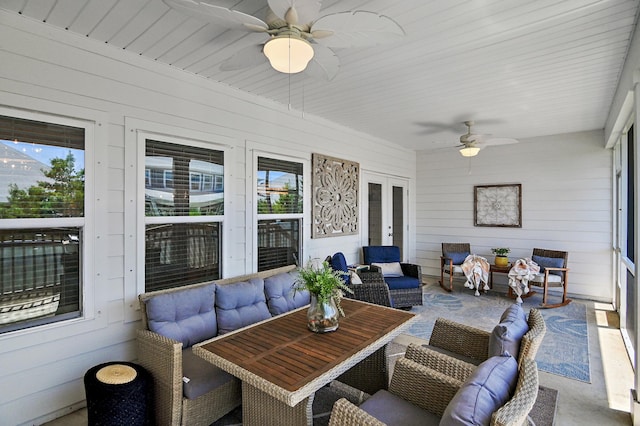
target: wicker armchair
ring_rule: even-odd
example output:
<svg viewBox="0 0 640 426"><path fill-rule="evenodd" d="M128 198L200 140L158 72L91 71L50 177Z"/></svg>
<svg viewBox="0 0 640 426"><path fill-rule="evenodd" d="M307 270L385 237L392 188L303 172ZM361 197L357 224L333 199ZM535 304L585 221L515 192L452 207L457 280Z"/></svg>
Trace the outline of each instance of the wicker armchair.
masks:
<svg viewBox="0 0 640 426"><path fill-rule="evenodd" d="M396 364L392 380L388 391L395 396L395 402L398 406L396 412L404 412L422 410L417 416L423 425L438 424L440 418L455 395L464 383L464 376L454 377L436 371L442 365L420 364L407 358L401 358ZM539 386L537 364L531 359L526 359L520 367L515 391L509 400L492 414L490 425L502 426L519 426L527 424L527 417L536 400ZM335 403L328 426L382 426L386 424L367 412L351 403L344 398ZM434 358L430 362L446 364L451 360L441 353L439 361Z"/></svg>
<svg viewBox="0 0 640 426"><path fill-rule="evenodd" d="M466 378L475 369L477 365L488 358L490 332L479 329L442 318L437 318L429 341L429 345L424 347L419 351L414 351L411 347L407 349L406 357L420 363L428 363L427 358L437 359L445 352L447 357L456 360L446 364L447 368L455 369L456 373L447 372L440 370L446 374L451 374L457 377L457 371L463 371ZM539 310L531 308L527 322L530 330L521 338L520 349L517 360L520 366L526 358L534 359L546 332L546 324Z"/></svg>
<svg viewBox="0 0 640 426"><path fill-rule="evenodd" d="M346 260L343 253L337 252L332 256L328 256L326 260L335 271L343 272L343 277L346 283L353 292L353 294L347 294L346 296L354 299L384 306L392 307L390 292L389 288L385 281L383 276L380 272L368 271L362 271L356 272L362 283L357 284L353 283L348 268Z"/></svg>

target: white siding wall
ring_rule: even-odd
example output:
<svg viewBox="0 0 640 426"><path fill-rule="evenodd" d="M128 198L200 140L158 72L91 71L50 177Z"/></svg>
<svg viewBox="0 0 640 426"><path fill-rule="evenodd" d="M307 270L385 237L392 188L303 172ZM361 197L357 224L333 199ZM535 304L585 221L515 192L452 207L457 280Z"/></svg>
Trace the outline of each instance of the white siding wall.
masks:
<svg viewBox="0 0 640 426"><path fill-rule="evenodd" d="M482 255L493 262L492 247L510 247L510 260L530 256L534 247L569 251L569 293L578 296L610 301L612 296L612 237L611 233L612 177L612 151L604 148L603 133L599 131L527 139L518 144L487 148L471 159L465 159L454 148L418 154L417 189L417 248L416 255L424 273L439 277L441 242L469 242L473 253ZM522 228L474 227L473 211L474 185L501 184L506 183L522 183ZM495 275L496 282L506 283L506 275Z"/></svg>
<svg viewBox="0 0 640 426"><path fill-rule="evenodd" d="M134 331L139 325L135 299L140 288L137 269L144 249L137 243L136 206L140 201L135 192L135 139L128 134L138 129L147 130L170 129L180 133L196 132L212 142L226 147L228 213L225 219L225 277L252 272L246 255L253 244L247 238L246 224L251 222L246 183L248 148L267 152L284 153L310 161L312 151L359 162L362 169L408 178L413 194L416 165L414 154L391 143L286 108L212 82L153 63L104 45L0 12L0 105L88 119L97 122L95 140L96 164L87 164L88 173L93 168L97 184L94 207L86 213L95 217L96 230L88 235L86 243L93 247L91 259L86 259L93 273L87 278L87 317L78 321L0 336L0 377L3 383L0 395L0 423L9 425L38 423L61 415L84 400L83 375L88 368L101 362L135 359ZM310 240L310 214L306 211L304 257L323 257L336 251L344 251L348 261L358 261L361 236ZM411 238L408 257L412 257L416 242ZM415 211L415 202L410 200L409 211ZM416 235L410 222L409 236Z"/></svg>

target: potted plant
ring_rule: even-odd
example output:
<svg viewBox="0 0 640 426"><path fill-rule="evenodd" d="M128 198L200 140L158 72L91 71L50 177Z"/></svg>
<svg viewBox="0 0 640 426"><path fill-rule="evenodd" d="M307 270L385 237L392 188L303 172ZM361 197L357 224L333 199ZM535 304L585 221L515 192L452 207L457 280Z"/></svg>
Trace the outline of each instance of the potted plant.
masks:
<svg viewBox="0 0 640 426"><path fill-rule="evenodd" d="M310 260L306 266L298 269L299 277L294 286L294 291L308 290L310 294L310 305L307 315L308 322L307 327L314 332L321 333L333 331L338 328L338 315L345 316L339 301L344 297L344 292L353 293L351 289L347 286L341 276L341 273L333 270L326 260L320 265Z"/></svg>
<svg viewBox="0 0 640 426"><path fill-rule="evenodd" d="M504 267L508 266L508 259L507 255L510 251L510 249L508 248L493 248L491 249L495 256L495 262L494 260L495 265L500 267Z"/></svg>

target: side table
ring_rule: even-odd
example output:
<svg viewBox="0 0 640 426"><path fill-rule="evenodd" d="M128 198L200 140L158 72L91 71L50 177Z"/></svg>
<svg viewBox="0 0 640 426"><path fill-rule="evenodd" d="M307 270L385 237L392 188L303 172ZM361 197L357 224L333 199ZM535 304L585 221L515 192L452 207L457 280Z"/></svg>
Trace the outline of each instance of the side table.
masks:
<svg viewBox="0 0 640 426"><path fill-rule="evenodd" d="M153 384L151 375L142 367L136 364L128 362L109 362L92 367L85 373L84 380L87 404L88 426L107 425L111 426L154 425L154 412L152 392Z"/></svg>
<svg viewBox="0 0 640 426"><path fill-rule="evenodd" d="M509 263L505 266L498 266L494 264L490 265L489 283L488 283L490 288L492 289L493 287L493 274L496 273L508 274L511 269L513 265Z"/></svg>

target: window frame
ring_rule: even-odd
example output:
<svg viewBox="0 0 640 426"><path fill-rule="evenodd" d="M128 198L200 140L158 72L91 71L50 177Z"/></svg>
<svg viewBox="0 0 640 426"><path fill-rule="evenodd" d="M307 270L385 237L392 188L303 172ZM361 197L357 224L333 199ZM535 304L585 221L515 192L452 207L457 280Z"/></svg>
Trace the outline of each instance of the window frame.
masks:
<svg viewBox="0 0 640 426"><path fill-rule="evenodd" d="M221 215L183 216L146 216L144 199L145 187L145 171L146 139L212 150L222 151L225 159L224 175L227 182L231 167L226 166L230 145L224 144L228 138L213 134L140 120L126 117L125 121L126 133L135 150L127 151L125 155L131 164L131 179L134 183L133 187L128 187L125 197L131 201L132 206L135 210L135 222L126 221L125 228L130 229L136 240L135 256L130 264L126 266L126 270L131 274L125 279L126 297L135 301L131 304L126 316L126 321L134 321L140 318L139 305L137 301L137 296L145 292L146 279L145 262L145 233L147 224L194 223L202 223L219 222L221 227L220 237L222 240L220 246L221 253L226 253L228 246L228 226L225 226L225 218L230 207L230 197L233 192L229 187L225 188L224 207L225 214ZM221 279L227 267L227 256L222 255L220 261ZM125 258L130 259L126 252Z"/></svg>
<svg viewBox="0 0 640 426"><path fill-rule="evenodd" d="M77 108L57 108L58 114L43 109L38 111L22 109L17 107L0 106L0 115L23 119L75 127L84 129L84 217L46 218L16 218L0 220L0 230L71 227L79 227L82 235L82 251L80 255L80 280L78 284L80 295L79 315L71 318L57 320L52 316L53 321L35 324L26 328L20 328L0 334L0 339L3 343L1 352L18 349L8 341L20 342L14 338L40 333L47 336L43 341L47 341L58 338L59 334L69 335L85 332L87 323L92 329L98 325L93 321L96 317L95 287L100 278L96 276L94 264L95 254L99 250L96 246L98 236L95 229L96 220L106 220L97 208L96 193L105 193L105 187L97 188L98 176L104 174L104 165L95 159L103 157L104 151L97 148L96 137L105 118L103 114L97 114ZM21 348L24 342L16 344ZM102 217L96 219L96 213Z"/></svg>
<svg viewBox="0 0 640 426"><path fill-rule="evenodd" d="M248 267L254 272L258 272L258 224L260 220L293 219L297 219L300 221L299 232L300 237L299 248L299 257L298 262L304 264L304 259L306 246L306 242L310 237L310 229L306 224L311 222L308 220L310 209L310 196L305 196L304 194L310 194L311 189L310 182L310 169L311 165L310 158L299 157L287 154L265 151L248 147L247 152L247 163L252 166L246 168L251 171L247 175L247 193L251 195L252 201L250 205L251 211L247 211L247 220L251 222L247 224L247 232L251 233L250 238L248 235L248 241L252 241L252 248L251 255L247 256ZM301 213L270 214L261 214L257 212L258 200L257 174L258 172L258 157L266 157L272 159L298 163L302 163L303 169L303 209Z"/></svg>

